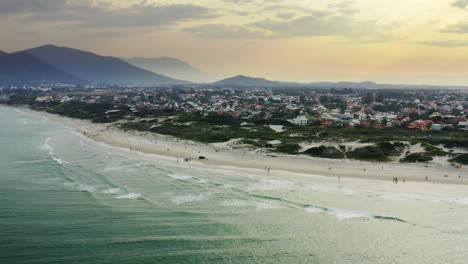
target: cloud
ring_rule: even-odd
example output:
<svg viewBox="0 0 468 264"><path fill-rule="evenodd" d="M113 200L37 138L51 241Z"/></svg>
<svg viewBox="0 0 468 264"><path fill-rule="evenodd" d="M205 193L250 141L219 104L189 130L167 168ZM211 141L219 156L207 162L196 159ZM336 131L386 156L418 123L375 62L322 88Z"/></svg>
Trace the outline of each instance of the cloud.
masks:
<svg viewBox="0 0 468 264"><path fill-rule="evenodd" d="M280 21L266 20L250 24L251 27L270 31L277 37L292 37L315 36L362 36L372 34L378 32L375 23L371 21L358 21L347 16L338 16L328 13L322 13L306 16L287 21Z"/></svg>
<svg viewBox="0 0 468 264"><path fill-rule="evenodd" d="M205 25L183 29L184 32L192 33L196 36L203 38L210 39L238 39L247 38L247 39L264 38L268 36L263 31L249 29L248 27L240 25L211 24L207 24L209 25Z"/></svg>
<svg viewBox="0 0 468 264"><path fill-rule="evenodd" d="M0 15L15 14L24 14L26 17L24 21L28 23L46 22L59 21L74 22L91 27L144 27L161 26L173 24L182 21L211 18L218 16L214 11L208 8L189 4L157 5L155 4L148 4L145 0L139 3L125 8L111 8L104 6L94 6L92 1L78 1L72 2L64 0L36 0L32 1L24 0L0 0Z"/></svg>
<svg viewBox="0 0 468 264"><path fill-rule="evenodd" d="M345 1L338 4L331 4L330 3L329 8L333 9L337 9L342 15L348 16L352 16L360 12L360 10L353 7L355 3L354 1Z"/></svg>
<svg viewBox="0 0 468 264"><path fill-rule="evenodd" d="M445 40L435 41L429 40L431 41L423 41L413 42L413 44L438 47L443 47L447 48L452 47L464 47L468 46L468 41L449 40Z"/></svg>
<svg viewBox="0 0 468 264"><path fill-rule="evenodd" d="M333 10L329 10L301 9L297 6L291 5L274 5L262 8L262 10L275 12L275 14L269 18L250 23L233 25L219 24L211 24L188 28L182 31L191 33L199 37L211 39L220 38L226 39L231 38L245 38L254 39L277 38L309 37L318 36L339 36L351 38L358 42L387 42L394 39L389 32L393 29L379 24L371 20L359 20L350 15L352 13L343 11L347 16ZM349 7L353 2L347 1L337 5L340 10L345 7ZM281 12L276 12L279 10L284 10Z"/></svg>
<svg viewBox="0 0 468 264"><path fill-rule="evenodd" d="M451 5L455 7L465 9L468 5L468 0L457 0L451 3Z"/></svg>
<svg viewBox="0 0 468 264"><path fill-rule="evenodd" d="M441 30L440 31L440 32L445 33L453 33L464 34L468 33L468 23L466 22L462 22L458 23L449 25Z"/></svg>
<svg viewBox="0 0 468 264"><path fill-rule="evenodd" d="M297 14L293 12L283 12L279 13L275 16L281 19L290 19L292 18Z"/></svg>
<svg viewBox="0 0 468 264"><path fill-rule="evenodd" d="M43 12L54 11L62 9L66 7L66 0L32 0L34 1L28 0L0 0L0 15L4 15L17 13L28 12Z"/></svg>

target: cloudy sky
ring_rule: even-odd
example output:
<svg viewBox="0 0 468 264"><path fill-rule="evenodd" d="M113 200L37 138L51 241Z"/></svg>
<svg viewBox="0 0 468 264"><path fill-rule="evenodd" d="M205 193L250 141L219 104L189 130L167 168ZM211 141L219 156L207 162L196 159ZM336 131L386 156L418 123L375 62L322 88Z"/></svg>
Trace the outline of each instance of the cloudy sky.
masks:
<svg viewBox="0 0 468 264"><path fill-rule="evenodd" d="M228 75L242 74L278 80L307 82L312 81L372 81L389 83L442 84L457 84L468 85L468 0L145 0L0 0L0 50L10 52L46 44L72 47L110 56L137 56L148 57L171 56L184 60L205 71L212 72L222 72Z"/></svg>

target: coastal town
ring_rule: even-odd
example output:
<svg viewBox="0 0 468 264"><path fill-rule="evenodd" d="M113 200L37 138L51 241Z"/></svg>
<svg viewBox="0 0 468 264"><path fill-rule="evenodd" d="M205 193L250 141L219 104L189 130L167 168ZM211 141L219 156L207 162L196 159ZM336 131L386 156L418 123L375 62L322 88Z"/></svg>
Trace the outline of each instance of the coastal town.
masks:
<svg viewBox="0 0 468 264"><path fill-rule="evenodd" d="M170 88L138 89L88 89L81 91L70 91L45 87L18 88L2 87L0 91L0 102L9 103L25 94L25 90L35 91L26 95L39 104L81 102L89 104L107 103L112 105L114 109L106 113L115 113L127 109L133 113L154 111L208 115L214 114L242 120L284 120L294 125L303 126L313 125L325 127L370 128L400 128L410 130L421 130L448 131L453 130L468 131L468 91L459 90L416 90L412 91L347 89L276 89L258 88L246 89L224 88Z"/></svg>
<svg viewBox="0 0 468 264"><path fill-rule="evenodd" d="M0 103L17 106L25 106L31 109L102 124L114 129L158 134L205 144L224 143L232 149L260 152L272 157L278 154L301 155L331 159L351 159L372 162L391 162L443 164L457 168L468 165L468 93L463 90L379 90L346 88L342 89L278 88L200 87L159 87L153 88L97 87L41 87L19 88L5 87L0 90Z"/></svg>

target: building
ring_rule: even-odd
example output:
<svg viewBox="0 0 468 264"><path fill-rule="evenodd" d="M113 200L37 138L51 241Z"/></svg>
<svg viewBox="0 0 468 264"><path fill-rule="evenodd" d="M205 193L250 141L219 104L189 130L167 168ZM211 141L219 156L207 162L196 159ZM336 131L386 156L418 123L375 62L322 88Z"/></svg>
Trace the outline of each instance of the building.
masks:
<svg viewBox="0 0 468 264"><path fill-rule="evenodd" d="M301 126L305 126L308 125L308 119L304 116L297 116L297 117L293 119L289 119L288 121L293 124Z"/></svg>
<svg viewBox="0 0 468 264"><path fill-rule="evenodd" d="M463 121L465 122L459 122L458 126L460 130L467 131L468 131L468 121Z"/></svg>

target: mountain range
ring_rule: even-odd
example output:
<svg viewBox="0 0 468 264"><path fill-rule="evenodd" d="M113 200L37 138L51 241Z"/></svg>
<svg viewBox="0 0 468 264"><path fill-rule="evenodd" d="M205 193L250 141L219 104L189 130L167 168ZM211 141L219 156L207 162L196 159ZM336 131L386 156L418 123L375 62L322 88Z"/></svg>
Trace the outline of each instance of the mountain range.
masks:
<svg viewBox="0 0 468 264"><path fill-rule="evenodd" d="M263 88L267 87L280 88L292 88L296 87L309 88L337 88L339 89L344 88L367 89L439 89L467 89L468 87L464 86L449 86L427 85L416 85L394 84L378 84L370 81L360 82L321 82L303 83L289 82L273 81L262 78L255 78L242 75L239 75L209 84L218 87L247 88Z"/></svg>
<svg viewBox="0 0 468 264"><path fill-rule="evenodd" d="M139 68L115 57L107 57L88 52L75 49L50 45L47 45L10 54L0 55L0 64L5 65L10 67L3 67L0 71L0 75L4 81L0 81L0 83L7 84L26 84L47 83L44 81L50 81L56 83L78 84L83 83L131 84L134 85L183 85L190 84L190 82L171 78L163 75ZM11 55L21 54L21 56L11 56ZM74 79L69 77L74 75Z"/></svg>
<svg viewBox="0 0 468 264"><path fill-rule="evenodd" d="M32 85L39 85L45 83L66 83L81 84L85 81L73 75L63 71L38 59L29 53L24 51L9 54L0 55L0 84L14 85L18 83Z"/></svg>
<svg viewBox="0 0 468 264"><path fill-rule="evenodd" d="M291 87L316 88L354 88L377 89L413 89L424 88L428 89L447 88L468 88L460 86L407 85L381 84L370 82L324 82L304 83L273 81L262 78L257 78L241 75L236 76L211 83L206 83L209 75L178 59L166 57L154 58L119 58L99 55L93 53L65 47L59 47L51 45L47 45L12 53L0 52L0 85L34 85L60 83L65 84L104 84L152 86L196 85L197 84L180 79L188 79L205 83L200 85L215 87L247 88L266 87L286 88Z"/></svg>

